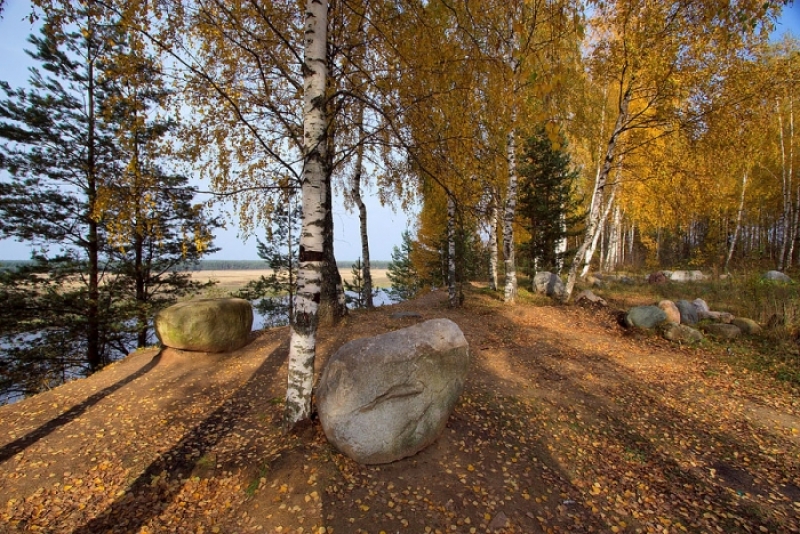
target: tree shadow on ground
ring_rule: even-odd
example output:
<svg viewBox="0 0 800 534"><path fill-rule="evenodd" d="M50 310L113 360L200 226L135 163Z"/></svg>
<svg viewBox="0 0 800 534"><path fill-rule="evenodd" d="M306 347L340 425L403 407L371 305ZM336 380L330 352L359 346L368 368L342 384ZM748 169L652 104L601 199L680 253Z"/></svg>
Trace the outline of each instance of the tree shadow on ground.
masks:
<svg viewBox="0 0 800 534"><path fill-rule="evenodd" d="M127 491L102 513L74 531L73 534L91 534L108 531L121 532L136 532L154 517L160 514L163 508L173 501L181 488L181 481L191 476L202 465L204 456L226 437L233 429L238 421L251 411L251 401L263 388L263 383L273 378L287 353L288 344L283 344L270 353L249 379L201 422L184 435L175 445L152 461L132 483Z"/></svg>
<svg viewBox="0 0 800 534"><path fill-rule="evenodd" d="M25 435L7 444L0 449L0 464L67 424L73 421L82 415L90 408L105 398L146 374L156 367L161 360L162 352L160 351L146 364L137 371L123 379L91 395L86 399L55 418Z"/></svg>

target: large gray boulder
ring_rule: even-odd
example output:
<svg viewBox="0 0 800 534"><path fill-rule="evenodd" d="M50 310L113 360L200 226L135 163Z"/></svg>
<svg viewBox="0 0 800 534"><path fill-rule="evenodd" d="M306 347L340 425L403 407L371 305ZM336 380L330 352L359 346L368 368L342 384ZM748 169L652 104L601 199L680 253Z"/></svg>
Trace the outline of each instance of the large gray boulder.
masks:
<svg viewBox="0 0 800 534"><path fill-rule="evenodd" d="M536 292L545 295L558 298L562 297L565 291L565 287L560 278L556 274L546 271L539 271L534 277L533 284Z"/></svg>
<svg viewBox="0 0 800 534"><path fill-rule="evenodd" d="M681 324L692 325L697 323L699 319L696 307L690 302L686 300L679 300L675 302L675 304L680 312Z"/></svg>
<svg viewBox="0 0 800 534"><path fill-rule="evenodd" d="M782 283L792 283L792 279L788 276L780 271L773 270L767 272L762 275L762 279Z"/></svg>
<svg viewBox="0 0 800 534"><path fill-rule="evenodd" d="M164 346L183 350L207 352L226 352L236 350L248 343L253 322L253 311L249 301L236 298L222 298L220 299L201 299L182 302L159 311L155 316L154 327L157 337Z"/></svg>
<svg viewBox="0 0 800 534"><path fill-rule="evenodd" d="M667 315L662 309L657 306L638 306L630 309L626 317L626 324L629 326L634 326L642 328L652 329L667 320Z"/></svg>
<svg viewBox="0 0 800 534"><path fill-rule="evenodd" d="M336 448L357 462L364 464L388 463L413 455L432 443L441 434L462 390L469 366L469 354L467 341L458 326L448 319L434 319L403 329L378 336L354 340L344 345L333 354L325 366L317 392L317 406L321 424L328 439Z"/></svg>
<svg viewBox="0 0 800 534"><path fill-rule="evenodd" d="M676 342L693 343L700 341L704 338L703 334L699 331L686 325L678 324L672 322L668 322L663 326L662 335L665 339Z"/></svg>

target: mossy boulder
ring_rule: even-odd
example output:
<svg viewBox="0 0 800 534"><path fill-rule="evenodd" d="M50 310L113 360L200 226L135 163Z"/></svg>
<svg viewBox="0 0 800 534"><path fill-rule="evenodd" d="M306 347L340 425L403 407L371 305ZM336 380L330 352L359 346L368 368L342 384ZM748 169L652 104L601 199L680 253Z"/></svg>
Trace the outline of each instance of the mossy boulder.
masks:
<svg viewBox="0 0 800 534"><path fill-rule="evenodd" d="M737 327L745 334L752 335L759 334L761 331L761 326L753 320L748 318L741 317L737 317L732 319L731 323Z"/></svg>
<svg viewBox="0 0 800 534"><path fill-rule="evenodd" d="M227 352L239 349L248 343L253 322L253 312L251 303L247 300L235 298L224 298L220 299L201 299L182 302L161 310L156 314L154 324L156 334L163 346L184 350L206 352Z"/></svg>
<svg viewBox="0 0 800 534"><path fill-rule="evenodd" d="M732 324L716 323L703 325L703 329L707 335L718 339L727 340L737 339L741 334L741 330L736 326Z"/></svg>
<svg viewBox="0 0 800 534"><path fill-rule="evenodd" d="M630 327L637 327L651 329L668 320L667 315L662 309L657 306L637 306L630 309L625 320L626 325Z"/></svg>

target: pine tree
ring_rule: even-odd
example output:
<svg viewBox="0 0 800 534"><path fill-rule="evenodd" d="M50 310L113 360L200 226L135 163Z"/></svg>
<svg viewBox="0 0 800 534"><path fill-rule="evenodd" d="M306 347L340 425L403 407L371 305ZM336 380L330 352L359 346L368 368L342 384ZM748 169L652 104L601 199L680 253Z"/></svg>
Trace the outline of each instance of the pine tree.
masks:
<svg viewBox="0 0 800 534"><path fill-rule="evenodd" d="M393 246L392 259L389 264L387 275L391 283L391 288L389 292L390 297L394 300L406 300L414 297L420 289L420 283L418 274L411 260L412 244L410 233L407 230L402 233L402 240L400 248Z"/></svg>
<svg viewBox="0 0 800 534"><path fill-rule="evenodd" d="M366 270L365 265L359 257L351 267L352 281L345 280L343 281L346 292L347 305L348 304L356 308L364 308L371 307L372 300L377 292L371 289L371 285L366 284Z"/></svg>
<svg viewBox="0 0 800 534"><path fill-rule="evenodd" d="M144 99L133 120L124 86L134 84L119 71L120 59L132 55L122 31L95 5L77 11L72 20L46 19L41 36L28 39L35 49L29 53L47 75L34 68L28 89L13 89L6 83L0 84L5 97L0 103L0 135L6 142L0 145L0 167L9 172L0 182L0 236L16 238L35 247L33 265L2 274L0 291L13 305L0 308L0 356L4 391L10 394L28 394L76 376L92 373L132 348L134 338L140 344L146 343L149 313L193 288L186 276L172 272L174 265L210 250L210 230L214 225L199 207L190 204L192 194L183 178L162 172L157 161L135 156L144 150L144 139L166 134L165 127L150 128L144 118L158 101Z"/></svg>
<svg viewBox="0 0 800 534"><path fill-rule="evenodd" d="M268 230L266 241L257 240L257 255L266 261L273 273L268 276L262 276L256 280L249 282L239 294L241 298L254 301L256 310L265 317L267 326L281 326L289 323L293 314L293 304L297 279L301 209L289 195L285 202L276 206L271 218L271 225Z"/></svg>

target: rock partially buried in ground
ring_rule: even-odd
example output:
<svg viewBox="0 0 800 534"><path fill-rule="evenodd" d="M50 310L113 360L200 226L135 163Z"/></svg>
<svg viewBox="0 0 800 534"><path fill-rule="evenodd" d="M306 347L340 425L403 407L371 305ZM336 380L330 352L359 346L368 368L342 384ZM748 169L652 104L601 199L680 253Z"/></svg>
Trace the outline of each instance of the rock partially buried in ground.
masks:
<svg viewBox="0 0 800 534"><path fill-rule="evenodd" d="M699 331L686 325L677 324L673 322L669 322L663 326L662 335L665 339L676 342L694 343L699 341L704 338L703 334Z"/></svg>
<svg viewBox="0 0 800 534"><path fill-rule="evenodd" d="M581 291L576 297L574 301L578 304L585 304L594 305L602 307L607 307L608 305L606 301L601 297L588 290Z"/></svg>
<svg viewBox="0 0 800 534"><path fill-rule="evenodd" d="M337 350L325 366L317 393L317 405L321 424L328 439L339 450L357 462L365 464L387 463L413 455L432 443L442 432L460 394L469 368L468 344L459 327L449 319L434 319L410 327L378 336L351 341Z"/></svg>
<svg viewBox="0 0 800 534"><path fill-rule="evenodd" d="M638 306L630 309L626 317L625 321L628 326L634 326L642 328L653 328L667 320L667 315L662 309L656 306Z"/></svg>
<svg viewBox="0 0 800 534"><path fill-rule="evenodd" d="M761 332L761 326L750 318L737 317L731 320L731 324L737 327L745 334L752 335L757 334Z"/></svg>
<svg viewBox="0 0 800 534"><path fill-rule="evenodd" d="M708 324L703 327L707 335L720 339L735 339L740 336L741 330L736 326L731 324L717 323L711 323L713 324Z"/></svg>
<svg viewBox="0 0 800 534"><path fill-rule="evenodd" d="M792 283L792 279L788 276L782 272L773 270L767 272L762 275L762 279L776 282L781 283Z"/></svg>
<svg viewBox="0 0 800 534"><path fill-rule="evenodd" d="M183 350L207 352L226 352L239 349L248 343L253 322L253 313L251 304L246 300L235 298L226 298L222 299L201 299L182 302L159 311L155 317L154 326L157 337L164 346Z"/></svg>

